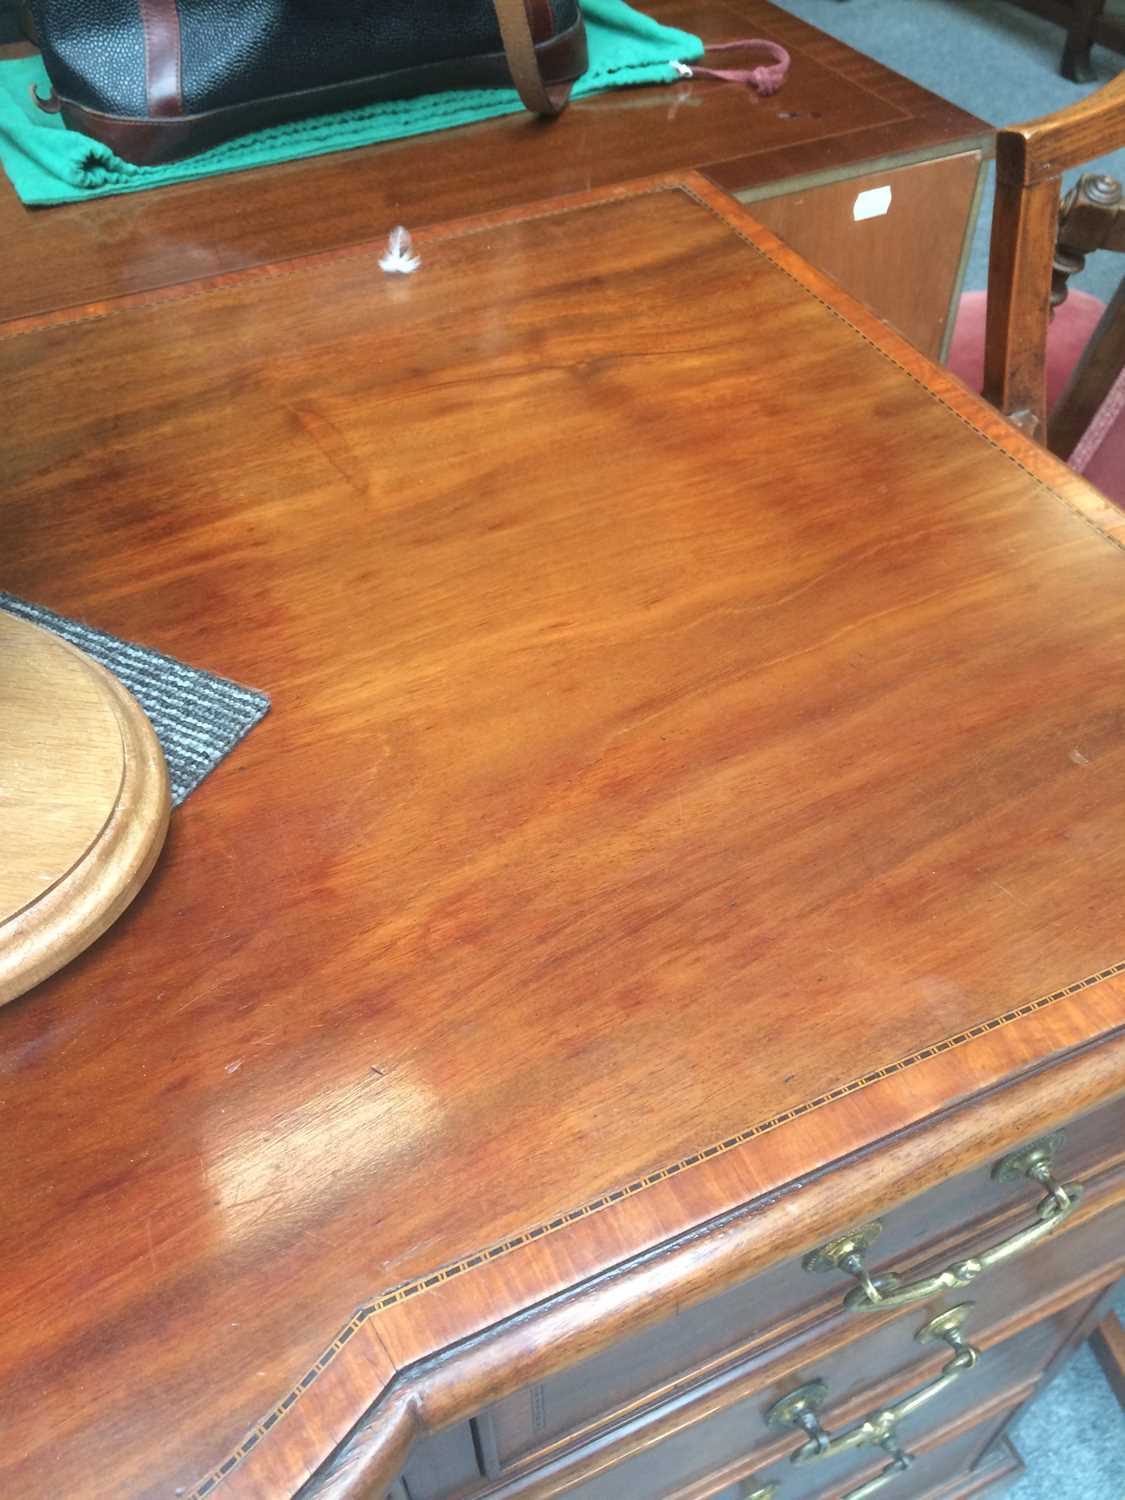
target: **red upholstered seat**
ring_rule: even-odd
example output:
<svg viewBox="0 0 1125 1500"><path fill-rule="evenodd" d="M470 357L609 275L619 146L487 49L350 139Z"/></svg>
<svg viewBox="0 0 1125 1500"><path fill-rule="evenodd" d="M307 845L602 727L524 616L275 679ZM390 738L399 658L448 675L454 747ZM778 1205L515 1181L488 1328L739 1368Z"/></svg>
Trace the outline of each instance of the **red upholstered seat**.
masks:
<svg viewBox="0 0 1125 1500"><path fill-rule="evenodd" d="M1121 372L1089 430L1071 456L1071 465L1120 505L1125 506L1125 372ZM1048 413L1063 390L1071 372L1104 311L1104 304L1098 299L1080 291L1071 291L1051 322L1047 344L1046 376ZM982 389L983 373L986 293L974 292L962 296L948 358L949 368L974 390Z"/></svg>

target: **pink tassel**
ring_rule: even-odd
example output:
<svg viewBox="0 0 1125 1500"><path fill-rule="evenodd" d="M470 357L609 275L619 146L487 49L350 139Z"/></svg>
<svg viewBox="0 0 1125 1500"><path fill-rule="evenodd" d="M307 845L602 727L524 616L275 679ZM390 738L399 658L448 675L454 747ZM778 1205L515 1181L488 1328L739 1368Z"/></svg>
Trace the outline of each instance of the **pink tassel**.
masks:
<svg viewBox="0 0 1125 1500"><path fill-rule="evenodd" d="M787 51L777 43L762 39L741 39L707 46L706 52L728 51L753 47L764 49L773 56L774 62L768 66L764 64L750 69L714 69L681 63L674 64L683 77L707 77L753 87L762 96L771 95L779 89L790 68L790 57Z"/></svg>

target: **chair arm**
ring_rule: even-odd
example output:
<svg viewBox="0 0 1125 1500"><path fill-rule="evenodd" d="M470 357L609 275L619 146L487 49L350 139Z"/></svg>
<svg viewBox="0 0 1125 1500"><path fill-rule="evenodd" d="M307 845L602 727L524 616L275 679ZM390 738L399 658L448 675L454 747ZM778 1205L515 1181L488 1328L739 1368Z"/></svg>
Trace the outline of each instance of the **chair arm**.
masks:
<svg viewBox="0 0 1125 1500"><path fill-rule="evenodd" d="M1064 172L1125 144L1125 71L1118 77L1083 99L1057 112L999 131L997 139L997 178L1014 186L1031 186L1060 176Z"/></svg>

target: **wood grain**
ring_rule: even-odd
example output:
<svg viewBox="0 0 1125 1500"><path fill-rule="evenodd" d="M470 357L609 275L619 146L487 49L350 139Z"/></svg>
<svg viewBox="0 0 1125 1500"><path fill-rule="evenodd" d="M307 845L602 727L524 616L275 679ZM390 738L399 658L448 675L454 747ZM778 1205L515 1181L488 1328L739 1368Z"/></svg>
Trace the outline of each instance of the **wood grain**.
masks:
<svg viewBox="0 0 1125 1500"><path fill-rule="evenodd" d="M1060 110L1024 123L1004 127L997 139L997 178L1026 186L1057 180L1063 173L1117 148L1125 136L1125 74L1121 74L1107 84Z"/></svg>
<svg viewBox="0 0 1125 1500"><path fill-rule="evenodd" d="M69 872L99 836L119 796L124 769L124 754L113 704L83 658L33 626L0 611L0 702L4 725L0 771L0 843L6 854L0 873L0 923L7 923Z"/></svg>
<svg viewBox="0 0 1125 1500"><path fill-rule="evenodd" d="M24 416L6 432L6 586L271 690L272 715L180 812L158 878L98 952L0 1018L6 1056L21 1060L4 1095L10 1214L13 1312L4 1330L3 1488L33 1492L46 1472L68 1494L293 1494L387 1389L372 1463L353 1482L389 1482L411 1436L479 1408L496 1392L644 1322L646 1280L671 1300L798 1252L862 1206L877 1212L1122 1089L1120 912L1086 897L1090 867L1107 893L1125 877L1119 712L1121 549L1095 525L1102 502L699 178L648 183L420 233L424 270L406 281L377 273L374 245L8 326L0 368L20 374Z"/></svg>
<svg viewBox="0 0 1125 1500"><path fill-rule="evenodd" d="M167 776L159 744L143 712L123 687L88 657L37 627L0 610L0 850L0 1004L10 1001L58 970L99 936L135 897L154 864L164 840L169 811Z"/></svg>
<svg viewBox="0 0 1125 1500"><path fill-rule="evenodd" d="M1044 441L1046 432L1046 340L1049 323L1052 264L1059 210L1058 182L1044 182L1028 188L997 180L990 246L983 393L1022 430Z"/></svg>

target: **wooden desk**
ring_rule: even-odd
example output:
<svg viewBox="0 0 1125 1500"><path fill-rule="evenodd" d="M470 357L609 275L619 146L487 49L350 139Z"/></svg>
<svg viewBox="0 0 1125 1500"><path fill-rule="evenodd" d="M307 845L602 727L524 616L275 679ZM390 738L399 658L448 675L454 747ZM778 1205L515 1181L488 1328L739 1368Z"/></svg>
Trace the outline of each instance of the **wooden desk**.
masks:
<svg viewBox="0 0 1125 1500"><path fill-rule="evenodd" d="M519 116L467 129L147 193L35 212L24 210L0 178L0 320L366 241L402 221L411 228L627 180L653 172L698 168L729 191L755 200L755 215L934 357L943 346L965 246L972 234L983 159L991 151L991 127L762 0L652 0L648 12L710 40L762 35L781 41L792 53L792 71L781 93L762 101L747 89L706 82L621 91L579 102L551 127ZM890 214L856 223L851 210L859 191L890 185L893 198Z"/></svg>
<svg viewBox="0 0 1125 1500"><path fill-rule="evenodd" d="M1092 1319L1125 1254L1120 1094L1125 1086L1125 748L1120 691L1125 594L1119 513L814 271L702 178L689 174L437 227L420 234L421 273L384 278L373 244L12 324L0 334L0 368L22 399L4 434L3 587L270 691L272 714L175 814L163 860L128 914L65 973L0 1011L5 1259L0 1494L83 1497L578 1497L732 1497L780 1480L779 1498L837 1495L888 1461L868 1447L796 1470L786 1460L803 1435L763 1424L772 1403L815 1375L828 1381L831 1433L936 1377L951 1350L914 1341L938 1311L972 1300L980 1363L901 1429L916 1462L897 1494L951 1497L1016 1462L995 1436ZM867 1264L912 1281L1030 1229L1042 1242L965 1290L972 1271L901 1308L843 1311L852 1275L804 1270L808 1251L883 1218ZM990 1180L990 1164L1069 1120L1057 1171L1087 1185L1076 1211L1028 1179Z"/></svg>

